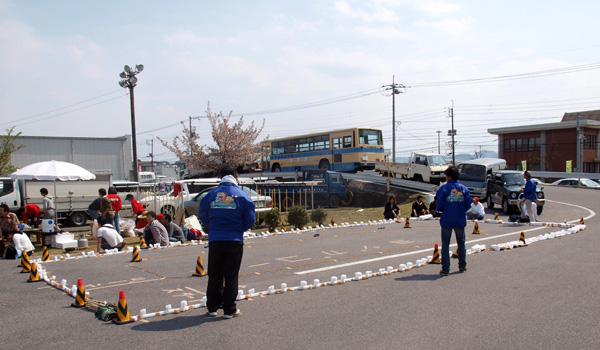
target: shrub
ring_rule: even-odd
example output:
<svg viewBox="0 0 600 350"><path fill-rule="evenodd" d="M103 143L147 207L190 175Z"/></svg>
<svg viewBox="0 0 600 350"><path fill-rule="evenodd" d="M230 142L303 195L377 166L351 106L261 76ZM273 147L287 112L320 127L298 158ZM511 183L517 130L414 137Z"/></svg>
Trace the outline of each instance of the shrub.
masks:
<svg viewBox="0 0 600 350"><path fill-rule="evenodd" d="M311 211L310 217L310 221L317 223L318 225L322 225L325 221L327 217L327 213L326 212L322 207L319 207Z"/></svg>
<svg viewBox="0 0 600 350"><path fill-rule="evenodd" d="M264 221L270 231L272 231L279 226L280 222L280 213L278 208L275 207L265 213L265 216Z"/></svg>
<svg viewBox="0 0 600 350"><path fill-rule="evenodd" d="M290 224L295 226L298 229L302 229L308 222L308 215L305 209L301 207L295 206L288 210L287 216L287 220Z"/></svg>

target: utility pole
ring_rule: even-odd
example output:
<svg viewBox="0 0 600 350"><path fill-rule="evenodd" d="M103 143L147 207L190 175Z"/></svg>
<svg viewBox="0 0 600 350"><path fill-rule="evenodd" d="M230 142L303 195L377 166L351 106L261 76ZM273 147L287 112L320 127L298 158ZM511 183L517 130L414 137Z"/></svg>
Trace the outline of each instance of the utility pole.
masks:
<svg viewBox="0 0 600 350"><path fill-rule="evenodd" d="M455 139L456 131L454 128L454 120L453 109L454 103L452 100L452 106L449 110L449 112L451 120L451 130L448 131L448 136L451 136L452 156L452 165L456 165L455 158Z"/></svg>
<svg viewBox="0 0 600 350"><path fill-rule="evenodd" d="M577 117L576 122L577 120L576 127L576 139L577 137L576 144L576 162L577 166L576 168L576 172L582 172L582 166L580 161L581 153L581 149L580 151L581 142L580 119L580 115L581 114L577 113Z"/></svg>
<svg viewBox="0 0 600 350"><path fill-rule="evenodd" d="M438 154L441 154L440 143L440 138L441 130L438 130L436 131L438 135Z"/></svg>
<svg viewBox="0 0 600 350"><path fill-rule="evenodd" d="M151 139L146 141L146 144L151 146L151 152L149 155L151 158L151 168L153 173L155 173L154 157L154 153L153 149L154 149L153 145L154 145L153 135L150 136L152 137Z"/></svg>
<svg viewBox="0 0 600 350"><path fill-rule="evenodd" d="M404 85L395 83L395 77L393 74L393 80L392 84L386 85L381 85L381 92L386 96L392 95L392 153L392 157L394 163L396 160L396 132L395 109L395 95L397 94L404 93L406 89Z"/></svg>

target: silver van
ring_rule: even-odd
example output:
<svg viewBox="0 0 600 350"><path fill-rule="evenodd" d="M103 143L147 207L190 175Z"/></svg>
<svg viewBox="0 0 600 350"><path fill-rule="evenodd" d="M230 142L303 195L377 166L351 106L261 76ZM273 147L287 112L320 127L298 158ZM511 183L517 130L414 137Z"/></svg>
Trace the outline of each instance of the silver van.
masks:
<svg viewBox="0 0 600 350"><path fill-rule="evenodd" d="M487 195L487 180L494 172L506 169L506 162L504 159L494 158L480 158L462 162L457 167L460 175L459 182L469 189L471 197L479 197L480 201L485 202Z"/></svg>

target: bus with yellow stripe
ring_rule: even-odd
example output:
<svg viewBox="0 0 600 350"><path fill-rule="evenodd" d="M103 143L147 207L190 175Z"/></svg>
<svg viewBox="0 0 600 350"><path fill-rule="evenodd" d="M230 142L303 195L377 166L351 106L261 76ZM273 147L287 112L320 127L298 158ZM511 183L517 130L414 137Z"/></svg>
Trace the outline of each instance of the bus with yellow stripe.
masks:
<svg viewBox="0 0 600 350"><path fill-rule="evenodd" d="M384 161L385 156L382 132L379 128L352 128L340 129L268 140L261 142L262 154L262 165L263 172L273 171L271 172L301 171L311 169L319 169L343 172L353 172L374 169L375 163Z"/></svg>

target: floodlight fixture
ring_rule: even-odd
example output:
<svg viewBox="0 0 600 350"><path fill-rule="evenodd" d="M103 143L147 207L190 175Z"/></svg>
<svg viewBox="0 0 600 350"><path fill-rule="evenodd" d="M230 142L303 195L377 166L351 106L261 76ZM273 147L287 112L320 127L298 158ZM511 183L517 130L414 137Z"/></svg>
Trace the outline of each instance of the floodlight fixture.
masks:
<svg viewBox="0 0 600 350"><path fill-rule="evenodd" d="M131 73L131 69L130 66L126 65L124 67L124 71L127 73Z"/></svg>
<svg viewBox="0 0 600 350"><path fill-rule="evenodd" d="M119 76L122 78L126 78L127 76L128 75L124 72L121 72Z"/></svg>
<svg viewBox="0 0 600 350"><path fill-rule="evenodd" d="M136 64L136 70L138 73L142 71L143 71L144 67L142 64L138 64L137 66Z"/></svg>
<svg viewBox="0 0 600 350"><path fill-rule="evenodd" d="M137 64L133 70L129 65L124 65L124 71L118 75L123 79L119 81L119 85L123 88L127 88L131 91L129 92L130 97L131 119L132 129L132 140L133 162L133 181L139 181L138 172L137 143L136 137L135 118L134 95L134 89L139 79L135 76L140 73L145 67L141 64Z"/></svg>

